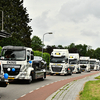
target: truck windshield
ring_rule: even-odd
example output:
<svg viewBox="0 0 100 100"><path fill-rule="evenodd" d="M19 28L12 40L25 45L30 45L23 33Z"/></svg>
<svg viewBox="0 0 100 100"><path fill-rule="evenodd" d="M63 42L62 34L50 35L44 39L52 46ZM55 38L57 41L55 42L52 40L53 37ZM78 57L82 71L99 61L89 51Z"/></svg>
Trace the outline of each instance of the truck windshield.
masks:
<svg viewBox="0 0 100 100"><path fill-rule="evenodd" d="M5 60L25 60L25 50L8 50L4 49L1 54L1 58L0 59Z"/></svg>
<svg viewBox="0 0 100 100"><path fill-rule="evenodd" d="M77 64L77 60L75 59L69 59L69 64Z"/></svg>
<svg viewBox="0 0 100 100"><path fill-rule="evenodd" d="M96 64L96 61L90 61L90 64Z"/></svg>
<svg viewBox="0 0 100 100"><path fill-rule="evenodd" d="M50 62L53 63L64 63L65 61L65 57L51 57Z"/></svg>
<svg viewBox="0 0 100 100"><path fill-rule="evenodd" d="M88 64L90 62L87 60L80 60L80 64Z"/></svg>

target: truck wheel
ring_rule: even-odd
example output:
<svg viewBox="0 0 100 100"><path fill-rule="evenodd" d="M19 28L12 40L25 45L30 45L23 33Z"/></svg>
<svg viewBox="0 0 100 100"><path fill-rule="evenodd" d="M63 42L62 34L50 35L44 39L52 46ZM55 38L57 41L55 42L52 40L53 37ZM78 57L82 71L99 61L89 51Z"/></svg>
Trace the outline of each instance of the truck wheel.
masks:
<svg viewBox="0 0 100 100"><path fill-rule="evenodd" d="M39 79L42 81L44 81L44 76L41 78Z"/></svg>
<svg viewBox="0 0 100 100"><path fill-rule="evenodd" d="M51 76L55 74L54 73L50 73Z"/></svg>
<svg viewBox="0 0 100 100"><path fill-rule="evenodd" d="M72 75L72 70L71 72L67 75Z"/></svg>
<svg viewBox="0 0 100 100"><path fill-rule="evenodd" d="M67 76L67 74L64 74L64 76Z"/></svg>
<svg viewBox="0 0 100 100"><path fill-rule="evenodd" d="M30 84L31 83L33 79L32 80L32 75L30 79L25 82L28 84Z"/></svg>
<svg viewBox="0 0 100 100"><path fill-rule="evenodd" d="M42 78L41 77L42 82L46 77L46 72L44 72L44 74Z"/></svg>

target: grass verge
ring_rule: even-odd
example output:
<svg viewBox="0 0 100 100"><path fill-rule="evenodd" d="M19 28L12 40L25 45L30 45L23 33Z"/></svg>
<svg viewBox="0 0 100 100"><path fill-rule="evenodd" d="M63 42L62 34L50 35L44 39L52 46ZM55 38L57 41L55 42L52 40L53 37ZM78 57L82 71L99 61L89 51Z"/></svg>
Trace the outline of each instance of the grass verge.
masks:
<svg viewBox="0 0 100 100"><path fill-rule="evenodd" d="M94 79L99 79L99 80L91 81L86 82L84 87L83 91L80 92L80 100L100 100L100 81L100 76L99 76Z"/></svg>

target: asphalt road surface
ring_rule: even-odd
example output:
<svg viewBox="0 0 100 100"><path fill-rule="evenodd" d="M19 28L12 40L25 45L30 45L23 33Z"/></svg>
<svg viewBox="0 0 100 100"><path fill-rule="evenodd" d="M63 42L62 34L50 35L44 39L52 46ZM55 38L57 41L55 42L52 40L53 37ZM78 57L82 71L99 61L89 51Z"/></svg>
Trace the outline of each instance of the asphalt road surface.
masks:
<svg viewBox="0 0 100 100"><path fill-rule="evenodd" d="M57 81L58 82L62 80L73 78L86 75L91 74L96 72L97 71L93 71L91 72L83 72L80 74L72 74L71 76L67 76L61 75L60 76L54 75L53 76L47 75L47 77L44 81L38 80L33 81L31 84L26 84L25 81L18 81L12 82L5 88L1 88L0 91L0 100L21 100L21 98L26 97L26 95L31 93L36 90L38 90L42 87L44 87L48 85L49 87L49 84L52 84L56 82L57 85ZM37 94L38 97L40 97L40 100L42 100L40 96ZM34 99L31 100L35 100L35 98L33 97ZM22 99L25 100L25 99L26 98ZM50 91L49 89L48 91Z"/></svg>

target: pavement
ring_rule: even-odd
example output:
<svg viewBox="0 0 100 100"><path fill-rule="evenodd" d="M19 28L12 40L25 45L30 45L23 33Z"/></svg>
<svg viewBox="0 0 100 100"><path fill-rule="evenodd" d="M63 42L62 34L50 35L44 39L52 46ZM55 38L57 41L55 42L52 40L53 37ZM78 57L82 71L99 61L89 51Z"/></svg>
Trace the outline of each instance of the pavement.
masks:
<svg viewBox="0 0 100 100"><path fill-rule="evenodd" d="M79 98L79 93L83 90L84 86L84 84L88 81L95 80L97 79L93 79L96 77L100 75L100 73L97 73L97 74L89 76L86 77L81 79L75 80L65 85L49 96L46 100L79 100L79 99L78 96Z"/></svg>

